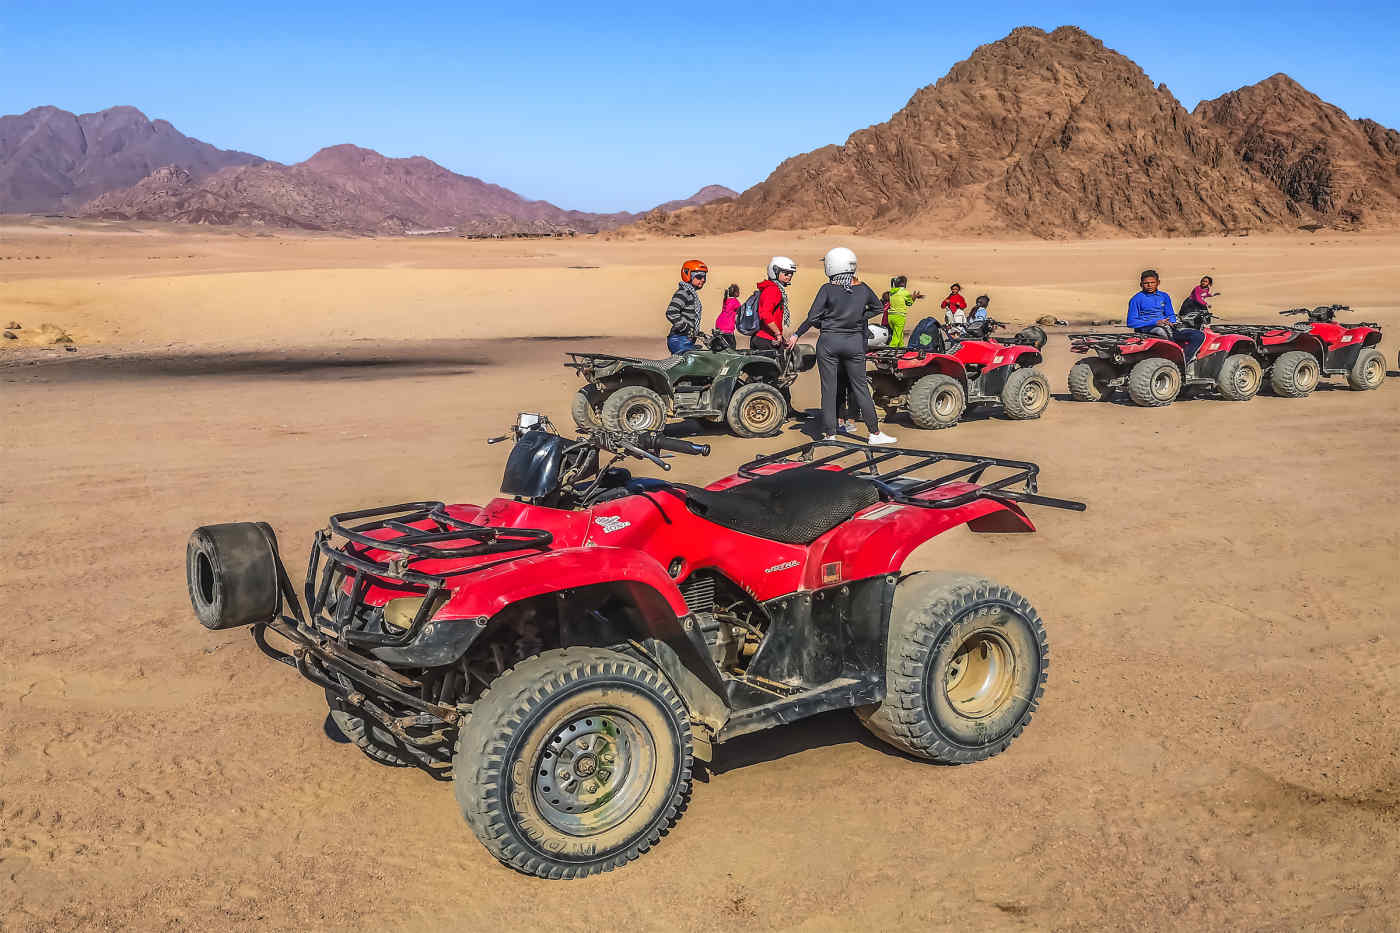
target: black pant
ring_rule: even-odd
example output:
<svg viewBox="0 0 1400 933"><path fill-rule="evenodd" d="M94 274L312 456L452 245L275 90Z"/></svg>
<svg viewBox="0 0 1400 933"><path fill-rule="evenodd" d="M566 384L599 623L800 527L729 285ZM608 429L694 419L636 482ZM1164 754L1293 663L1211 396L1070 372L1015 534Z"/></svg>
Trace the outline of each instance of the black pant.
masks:
<svg viewBox="0 0 1400 933"><path fill-rule="evenodd" d="M871 433L877 433L879 429L866 375L865 336L860 334L847 334L823 332L817 342L817 366L820 379L822 403L822 431L824 435L836 435L838 396L838 373L843 374L849 385L849 391L860 412L865 425Z"/></svg>
<svg viewBox="0 0 1400 933"><path fill-rule="evenodd" d="M760 331L751 336L750 341L750 348L756 350L774 350L778 349L780 345L778 341L772 338L764 331Z"/></svg>

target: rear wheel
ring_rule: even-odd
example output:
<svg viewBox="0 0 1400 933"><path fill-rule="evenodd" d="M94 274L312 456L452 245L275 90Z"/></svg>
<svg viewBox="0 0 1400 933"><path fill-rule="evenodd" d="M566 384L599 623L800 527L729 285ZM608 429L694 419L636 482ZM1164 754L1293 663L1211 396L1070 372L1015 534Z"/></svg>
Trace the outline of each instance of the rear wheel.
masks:
<svg viewBox="0 0 1400 933"><path fill-rule="evenodd" d="M1376 389L1384 380L1386 373L1384 359L1380 352L1371 347L1361 351L1348 373L1348 383L1352 389L1360 391Z"/></svg>
<svg viewBox="0 0 1400 933"><path fill-rule="evenodd" d="M1316 357L1306 351L1297 350L1286 352L1279 356L1272 366L1270 373L1270 385L1273 392L1281 397L1300 398L1309 395L1316 388L1320 375L1320 369Z"/></svg>
<svg viewBox="0 0 1400 933"><path fill-rule="evenodd" d="M958 422L966 406L966 397L963 389L958 381L945 374L930 374L915 382L909 393L908 408L911 418L920 428L935 429L950 427Z"/></svg>
<svg viewBox="0 0 1400 933"><path fill-rule="evenodd" d="M1047 408L1051 397L1049 381L1039 369L1032 367L1025 367L1015 371L1009 376L1001 396L1003 408L1007 416L1015 420L1027 420L1039 418Z"/></svg>
<svg viewBox="0 0 1400 933"><path fill-rule="evenodd" d="M1109 400L1113 390L1110 383L1116 374L1111 365L1100 359L1087 359L1073 364L1068 375L1068 387L1072 398L1078 401L1099 402Z"/></svg>
<svg viewBox="0 0 1400 933"><path fill-rule="evenodd" d="M1217 378L1217 388L1226 400L1243 401L1251 399L1258 393L1263 381L1262 367L1258 360L1251 356L1243 354L1233 354L1226 359Z"/></svg>
<svg viewBox="0 0 1400 933"><path fill-rule="evenodd" d="M741 386L733 395L727 408L726 420L735 435L746 438L771 436L779 432L788 413L788 404L781 389L768 383L756 382Z"/></svg>
<svg viewBox="0 0 1400 933"><path fill-rule="evenodd" d="M602 425L599 396L595 389L587 388L581 388L575 395L572 405L572 416L578 428L582 431L589 432L599 429Z"/></svg>
<svg viewBox="0 0 1400 933"><path fill-rule="evenodd" d="M1141 360L1134 365L1129 374L1128 389L1130 397L1135 404L1145 407L1159 407L1171 404L1177 398L1182 386L1182 373L1172 361L1157 357Z"/></svg>
<svg viewBox="0 0 1400 933"><path fill-rule="evenodd" d="M618 868L649 850L677 819L690 789L692 761L690 726L685 707L664 676L652 666L613 650L577 647L553 651L525 660L495 680L474 704L460 732L454 759L455 793L465 819L479 839L497 858L523 872L554 879L579 877Z"/></svg>
<svg viewBox="0 0 1400 933"><path fill-rule="evenodd" d="M602 423L610 431L625 432L658 431L664 429L667 409L666 403L659 394L645 386L621 386L610 395L602 405L601 414Z"/></svg>
<svg viewBox="0 0 1400 933"><path fill-rule="evenodd" d="M332 721L344 736L355 744L369 757L384 764L396 767L408 767L414 763L400 753L399 744L393 735L380 724L372 721L362 712L349 707L337 692L327 688L326 695Z"/></svg>
<svg viewBox="0 0 1400 933"><path fill-rule="evenodd" d="M890 618L886 664L886 695L881 703L856 710L860 720L879 738L912 755L948 764L966 763L986 759L1006 749L1030 721L1044 690L1048 665L1048 644L1041 619L1027 601L1013 590L980 576L936 571L910 577L897 586Z"/></svg>

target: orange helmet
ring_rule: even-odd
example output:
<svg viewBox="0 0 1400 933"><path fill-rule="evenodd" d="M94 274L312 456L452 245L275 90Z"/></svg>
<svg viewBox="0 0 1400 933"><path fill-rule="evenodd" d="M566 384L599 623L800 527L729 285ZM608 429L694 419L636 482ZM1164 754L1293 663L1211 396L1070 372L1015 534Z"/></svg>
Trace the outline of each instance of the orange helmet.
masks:
<svg viewBox="0 0 1400 933"><path fill-rule="evenodd" d="M685 283L691 283L694 275L698 273L703 277L707 277L708 273L708 267L703 261L691 259L683 263L681 270L681 280Z"/></svg>

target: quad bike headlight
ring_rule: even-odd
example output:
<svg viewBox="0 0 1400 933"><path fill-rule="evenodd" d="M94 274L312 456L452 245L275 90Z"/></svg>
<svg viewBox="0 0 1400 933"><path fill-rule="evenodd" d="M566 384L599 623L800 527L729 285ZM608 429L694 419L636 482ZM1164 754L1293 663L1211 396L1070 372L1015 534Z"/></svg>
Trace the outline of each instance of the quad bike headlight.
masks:
<svg viewBox="0 0 1400 933"><path fill-rule="evenodd" d="M421 608L426 597L419 596L391 599L383 606L383 616L386 628L402 631L409 629Z"/></svg>

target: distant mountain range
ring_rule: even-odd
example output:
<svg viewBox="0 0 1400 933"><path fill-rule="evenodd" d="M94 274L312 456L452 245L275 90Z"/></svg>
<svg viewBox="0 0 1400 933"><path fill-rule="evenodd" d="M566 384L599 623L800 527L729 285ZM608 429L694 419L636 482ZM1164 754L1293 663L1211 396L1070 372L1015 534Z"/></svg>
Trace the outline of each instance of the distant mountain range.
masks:
<svg viewBox="0 0 1400 933"><path fill-rule="evenodd" d="M1282 74L1202 104L1189 114L1163 85L1156 85L1135 63L1079 28L1066 26L1049 33L1027 26L976 50L935 84L921 89L889 121L855 132L842 146L831 145L785 160L769 177L736 198L685 212L645 217L634 229L659 233L697 233L848 226L869 233L939 236L1011 232L1045 237L1186 235L1327 225L1346 228L1400 224L1400 135L1370 120L1353 120Z"/></svg>
<svg viewBox="0 0 1400 933"><path fill-rule="evenodd" d="M287 166L246 153L222 150L181 134L165 120L152 121L133 107L120 107L80 116L52 107L40 107L21 115L0 117L0 212L77 213L83 216L212 224L249 224L362 233L397 234L446 229L476 235L592 233L635 221L644 215L625 212L602 214L566 210L544 201L530 201L507 189L452 172L424 157L394 159L350 144L326 147L304 162ZM669 211L738 195L730 189L711 184L685 200L670 201L653 210Z"/></svg>
<svg viewBox="0 0 1400 933"><path fill-rule="evenodd" d="M1400 133L1369 120L1355 120L1282 74L1201 103L1191 113L1135 63L1075 26L1048 32L1026 26L976 50L935 84L922 88L890 120L853 133L846 141L789 158L744 194L714 185L641 214L573 212L449 170L423 157L397 159L351 145L331 146L290 167L210 146L126 106L80 117L48 106L0 119L0 212L75 211L87 216L216 224L252 224L380 234L446 230L478 235L589 233L621 227L644 233L687 234L837 226L920 237L1015 232L1045 237L1185 235L1328 226L1345 229L1400 225Z"/></svg>

